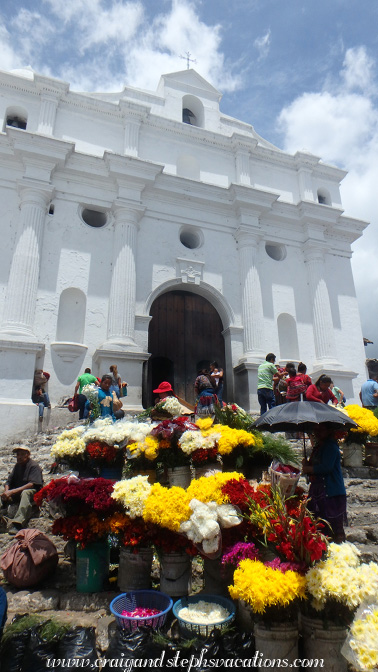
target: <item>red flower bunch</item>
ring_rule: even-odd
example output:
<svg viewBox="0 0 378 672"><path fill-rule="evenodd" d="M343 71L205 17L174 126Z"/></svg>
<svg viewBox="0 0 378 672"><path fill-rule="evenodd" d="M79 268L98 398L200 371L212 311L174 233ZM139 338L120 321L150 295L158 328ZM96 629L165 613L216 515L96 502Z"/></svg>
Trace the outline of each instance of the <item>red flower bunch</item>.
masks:
<svg viewBox="0 0 378 672"><path fill-rule="evenodd" d="M105 514L109 514L121 508L111 496L113 489L113 483L107 479L100 478L92 479L80 479L69 477L54 480L37 493L35 501L40 505L43 500L53 501L57 500L63 504L71 515L88 512L95 510L100 513Z"/></svg>
<svg viewBox="0 0 378 672"><path fill-rule="evenodd" d="M191 455L191 457L193 464L199 466L206 463L212 462L216 462L218 451L216 447L209 449L205 449L201 448L194 451Z"/></svg>
<svg viewBox="0 0 378 672"><path fill-rule="evenodd" d="M280 556L285 560L290 562L303 563L308 566L320 559L327 547L325 536L322 534L323 524L315 519L307 509L305 500L299 500L296 507L290 506L288 511L287 503L290 499L285 502L278 491L273 490L270 497L266 494L268 501L266 505L257 503L251 498L248 516L250 523L256 528L256 534L261 536L266 542L272 544Z"/></svg>
<svg viewBox="0 0 378 672"><path fill-rule="evenodd" d="M101 520L97 514L92 513L88 515L76 515L58 519L54 521L52 528L52 533L61 536L66 540L75 540L83 548L88 544L92 542L97 541L105 536L108 532L108 525L106 520Z"/></svg>
<svg viewBox="0 0 378 672"><path fill-rule="evenodd" d="M247 510L249 502L249 500L255 497L255 489L249 484L248 480L242 478L239 480L235 479L231 479L222 486L222 493L228 497L228 501L233 505L239 507L242 512Z"/></svg>
<svg viewBox="0 0 378 672"><path fill-rule="evenodd" d="M196 431L200 431L198 427L187 419L185 415L174 419L168 419L163 421L152 430L151 435L156 437L160 440L169 439L171 440L174 439L178 440L185 431L189 430Z"/></svg>
<svg viewBox="0 0 378 672"><path fill-rule="evenodd" d="M117 456L118 450L113 446L108 445L104 442L98 441L87 443L86 450L90 458L93 460L106 463L110 463L114 462Z"/></svg>
<svg viewBox="0 0 378 672"><path fill-rule="evenodd" d="M166 529L163 532L160 528L156 533L154 540L154 544L158 551L165 553L186 553L191 556L194 556L198 554L197 548L194 545L186 536L176 533Z"/></svg>
<svg viewBox="0 0 378 672"><path fill-rule="evenodd" d="M120 533L119 536L120 541L123 546L134 548L137 552L137 547L144 546L142 547L151 546L154 542L154 540L157 529L155 525L147 523L141 518L130 519L130 521Z"/></svg>

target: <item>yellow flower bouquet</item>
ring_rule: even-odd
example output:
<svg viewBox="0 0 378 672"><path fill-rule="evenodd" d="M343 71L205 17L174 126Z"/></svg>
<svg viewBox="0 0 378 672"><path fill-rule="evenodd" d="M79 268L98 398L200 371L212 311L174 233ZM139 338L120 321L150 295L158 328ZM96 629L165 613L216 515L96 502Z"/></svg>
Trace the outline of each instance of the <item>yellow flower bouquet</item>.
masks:
<svg viewBox="0 0 378 672"><path fill-rule="evenodd" d="M358 427L350 429L345 440L346 443L365 443L368 436L372 436L373 437L378 435L378 420L372 411L366 408L363 408L358 405L351 404L345 407L344 412L346 412L348 416L358 424Z"/></svg>
<svg viewBox="0 0 378 672"><path fill-rule="evenodd" d="M348 542L338 544L333 543L329 545L326 559L318 563L306 573L306 590L311 600L310 605L316 617L334 621L344 625L350 623L356 610L364 601L375 597L378 593L378 564L373 562L367 563L360 563L360 553L356 546Z"/></svg>
<svg viewBox="0 0 378 672"><path fill-rule="evenodd" d="M306 598L305 592L306 584L305 577L293 570L282 571L266 565L262 562L257 560L246 559L241 561L234 573L233 585L229 586L230 596L234 599L240 599L250 606L258 620L266 620L270 622L279 622L296 619L298 603Z"/></svg>

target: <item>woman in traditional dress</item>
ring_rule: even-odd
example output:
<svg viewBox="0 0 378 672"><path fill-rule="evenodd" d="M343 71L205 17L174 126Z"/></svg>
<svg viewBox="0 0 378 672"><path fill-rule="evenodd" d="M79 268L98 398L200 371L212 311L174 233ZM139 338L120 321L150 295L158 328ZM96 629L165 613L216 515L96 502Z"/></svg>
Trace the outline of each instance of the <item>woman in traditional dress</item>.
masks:
<svg viewBox="0 0 378 672"><path fill-rule="evenodd" d="M214 406L219 402L215 391L215 387L212 381L210 374L206 369L202 369L198 373L194 386L195 393L196 397L195 414L200 417L204 417L215 414Z"/></svg>
<svg viewBox="0 0 378 672"><path fill-rule="evenodd" d="M310 475L310 482L308 508L318 517L328 522L330 529L325 531L337 543L345 542L344 524L347 524L346 511L346 492L341 467L341 457L339 447L335 435L335 431L322 424L317 427L314 431L312 440L313 448L311 456L309 460L304 459L302 463L302 473Z"/></svg>

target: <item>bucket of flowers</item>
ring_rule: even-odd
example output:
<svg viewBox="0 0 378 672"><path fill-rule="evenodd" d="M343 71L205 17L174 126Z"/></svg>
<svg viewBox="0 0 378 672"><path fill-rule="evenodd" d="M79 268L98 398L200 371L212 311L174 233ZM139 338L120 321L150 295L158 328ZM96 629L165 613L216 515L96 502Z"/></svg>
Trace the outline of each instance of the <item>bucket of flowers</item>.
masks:
<svg viewBox="0 0 378 672"><path fill-rule="evenodd" d="M259 560L246 558L240 562L234 574L233 583L229 588L230 595L234 599L241 600L243 604L249 606L254 624L254 630L256 650L267 659L275 659L282 657L289 661L289 665L294 666L294 661L298 656L298 611L299 605L305 598L305 577L299 572L297 563L282 563L278 558L274 561L264 563Z"/></svg>
<svg viewBox="0 0 378 672"><path fill-rule="evenodd" d="M358 424L358 428L353 428L349 430L341 446L343 453L343 464L347 467L361 467L363 464L363 447L367 445L368 438L374 437L378 436L378 420L371 410L355 405L347 405L344 410L350 418Z"/></svg>
<svg viewBox="0 0 378 672"><path fill-rule="evenodd" d="M56 479L40 490L35 496L35 501L39 506L43 500L58 504L60 515L54 521L52 527L52 533L62 537L68 541L73 540L76 544L76 587L79 592L97 592L102 590L108 577L110 551L107 542L108 534L113 532L119 526L125 524L125 515L121 512L120 508L111 496L113 485L111 481L102 478L92 479L80 479L73 476L66 478Z"/></svg>
<svg viewBox="0 0 378 672"><path fill-rule="evenodd" d="M184 432L189 431L199 431L197 426L192 423L185 417L179 417L177 418L164 420L151 430L151 437L157 439L159 452L158 459L158 465L164 470L165 478L170 484L185 487L189 485L191 479L190 466L190 455L185 453L179 445L179 441Z"/></svg>
<svg viewBox="0 0 378 672"><path fill-rule="evenodd" d="M326 557L308 570L305 577L306 581L306 592L309 598L306 604L306 608L301 609L301 621L304 645L304 654L308 657L313 654L323 657L326 669L327 663L331 664L335 654L339 653L347 636L347 627L351 624L356 613L357 608L365 602L374 602L378 593L378 564L373 562L367 564L361 562L360 553L356 546L348 542L340 544L330 543L328 549ZM347 669L346 660L343 669Z"/></svg>

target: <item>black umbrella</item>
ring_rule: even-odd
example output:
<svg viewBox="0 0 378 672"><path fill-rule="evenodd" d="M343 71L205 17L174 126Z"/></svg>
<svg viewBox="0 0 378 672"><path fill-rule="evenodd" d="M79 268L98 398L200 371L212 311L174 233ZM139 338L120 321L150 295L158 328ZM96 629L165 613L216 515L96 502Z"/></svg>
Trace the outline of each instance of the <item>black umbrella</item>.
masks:
<svg viewBox="0 0 378 672"><path fill-rule="evenodd" d="M299 402L289 402L272 408L258 418L252 427L262 431L276 432L283 431L291 432L295 431L311 433L316 425L325 424L332 430L343 429L347 430L359 426L344 413L328 405L317 402L303 401Z"/></svg>

